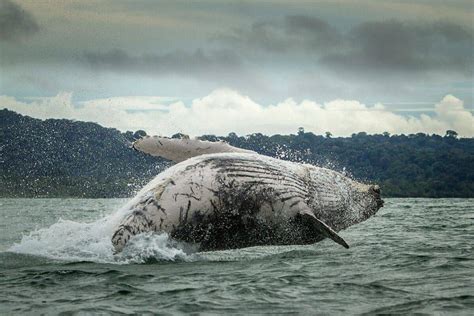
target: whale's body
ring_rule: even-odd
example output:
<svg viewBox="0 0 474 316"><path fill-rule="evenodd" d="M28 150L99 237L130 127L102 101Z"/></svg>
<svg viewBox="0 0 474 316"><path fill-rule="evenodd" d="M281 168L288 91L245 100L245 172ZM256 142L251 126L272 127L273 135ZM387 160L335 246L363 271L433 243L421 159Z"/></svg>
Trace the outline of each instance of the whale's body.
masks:
<svg viewBox="0 0 474 316"><path fill-rule="evenodd" d="M195 244L201 251L238 248L260 245L308 244L328 237L348 248L346 243L336 232L366 219L375 213L382 205L378 187L359 183L337 172L323 168L280 160L252 153L232 152L200 155L186 160L171 167L152 180L138 195L112 237L112 242L117 252L123 249L132 236L145 232L166 232L174 239Z"/></svg>

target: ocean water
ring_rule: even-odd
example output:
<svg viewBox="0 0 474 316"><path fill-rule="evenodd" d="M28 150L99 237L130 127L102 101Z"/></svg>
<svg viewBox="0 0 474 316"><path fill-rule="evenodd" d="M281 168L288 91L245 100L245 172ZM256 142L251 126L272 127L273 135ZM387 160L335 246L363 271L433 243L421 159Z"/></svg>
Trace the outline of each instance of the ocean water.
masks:
<svg viewBox="0 0 474 316"><path fill-rule="evenodd" d="M110 240L111 232L126 200L119 199L0 199L0 314L130 314L134 313L173 314L201 313L206 314L294 314L404 314L408 313L474 315L474 199L386 199L385 207L367 221L341 232L341 236L352 246L347 250L331 241L304 246L261 247L206 253L189 253L165 235L143 235L134 239L124 253L114 257Z"/></svg>

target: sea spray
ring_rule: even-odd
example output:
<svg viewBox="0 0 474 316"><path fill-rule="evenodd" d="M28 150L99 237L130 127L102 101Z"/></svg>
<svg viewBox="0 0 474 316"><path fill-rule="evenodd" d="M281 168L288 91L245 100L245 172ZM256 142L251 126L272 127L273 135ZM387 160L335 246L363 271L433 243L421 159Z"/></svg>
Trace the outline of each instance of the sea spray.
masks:
<svg viewBox="0 0 474 316"><path fill-rule="evenodd" d="M124 207L116 212L90 223L83 223L70 220L59 219L56 223L47 228L38 229L24 235L19 243L13 244L7 251L18 253L34 255L56 260L61 260L73 262L82 261L123 264L134 263L144 263L150 260L159 261L191 260L191 256L186 254L184 250L166 234L143 234L135 236L132 240L126 252L115 256L110 239L118 220L123 215Z"/></svg>
<svg viewBox="0 0 474 316"><path fill-rule="evenodd" d="M133 237L123 252L116 255L109 239L116 224L117 216L120 211L89 223L60 219L54 224L46 228L37 229L23 236L20 242L14 244L7 250L10 252L37 256L55 260L70 262L91 262L109 264L135 264L180 261L192 262L197 261L232 261L251 260L294 251L296 249L315 252L314 245L294 246L277 246L253 247L238 249L197 253L193 245L175 241L167 233L143 233Z"/></svg>

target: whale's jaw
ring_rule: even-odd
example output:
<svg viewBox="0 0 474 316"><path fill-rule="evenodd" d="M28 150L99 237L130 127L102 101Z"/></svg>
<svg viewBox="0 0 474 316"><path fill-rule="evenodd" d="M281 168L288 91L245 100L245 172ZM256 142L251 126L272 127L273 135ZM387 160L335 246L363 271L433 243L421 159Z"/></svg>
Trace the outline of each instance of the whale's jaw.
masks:
<svg viewBox="0 0 474 316"><path fill-rule="evenodd" d="M379 186L377 185L369 185L368 188L366 198L367 203L364 210L362 210L361 214L362 218L361 218L360 222L364 221L377 213L384 205L384 201L381 196L381 190Z"/></svg>
<svg viewBox="0 0 474 316"><path fill-rule="evenodd" d="M379 186L377 185L371 185L369 189L369 193L374 197L377 207L376 213L384 204L384 200L381 197L381 190Z"/></svg>

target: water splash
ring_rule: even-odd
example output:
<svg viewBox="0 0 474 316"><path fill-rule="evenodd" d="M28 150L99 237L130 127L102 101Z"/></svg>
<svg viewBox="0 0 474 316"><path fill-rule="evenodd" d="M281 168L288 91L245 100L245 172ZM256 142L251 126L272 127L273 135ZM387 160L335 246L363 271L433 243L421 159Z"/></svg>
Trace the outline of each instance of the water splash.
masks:
<svg viewBox="0 0 474 316"><path fill-rule="evenodd" d="M122 210L91 223L84 223L61 219L50 227L35 230L23 236L20 242L12 245L8 251L16 253L26 254L44 257L55 260L72 261L87 261L101 263L126 264L133 263L146 263L152 261L173 261L180 260L187 261L192 260L192 255L185 252L180 244L176 243L166 234L143 234L133 237L124 252L114 255L114 250L110 239L117 221L117 213L122 213Z"/></svg>
<svg viewBox="0 0 474 316"><path fill-rule="evenodd" d="M168 234L164 233L159 234L148 232L132 237L127 246L122 252L114 257L118 262L127 263L153 263L159 261L193 261L193 254L185 252L184 247L179 243L170 238Z"/></svg>
<svg viewBox="0 0 474 316"><path fill-rule="evenodd" d="M191 245L175 241L167 233L144 233L132 237L127 246L121 253L115 254L110 238L113 232L116 213L91 223L84 223L61 219L50 227L35 230L23 236L20 242L14 244L8 250L9 252L32 255L60 261L77 262L84 261L109 264L133 264L154 263L166 261L183 261L187 262L202 261L236 261L256 259L296 250L294 246L278 246L256 247L232 250L197 253L196 248ZM295 246L307 250L313 246Z"/></svg>
<svg viewBox="0 0 474 316"><path fill-rule="evenodd" d="M23 236L20 242L14 244L7 250L10 252L37 256L54 260L72 262L80 262L84 261L108 264L143 264L176 261L192 262L197 261L237 261L258 259L293 251L297 249L308 251L314 247L310 245L302 246L270 246L197 253L196 246L175 241L166 233L154 233L150 232L137 235L131 238L125 249L120 254L114 254L114 249L111 243L111 237L113 231L124 212L125 207L118 211L93 222L87 223L61 219L49 227L35 230Z"/></svg>

